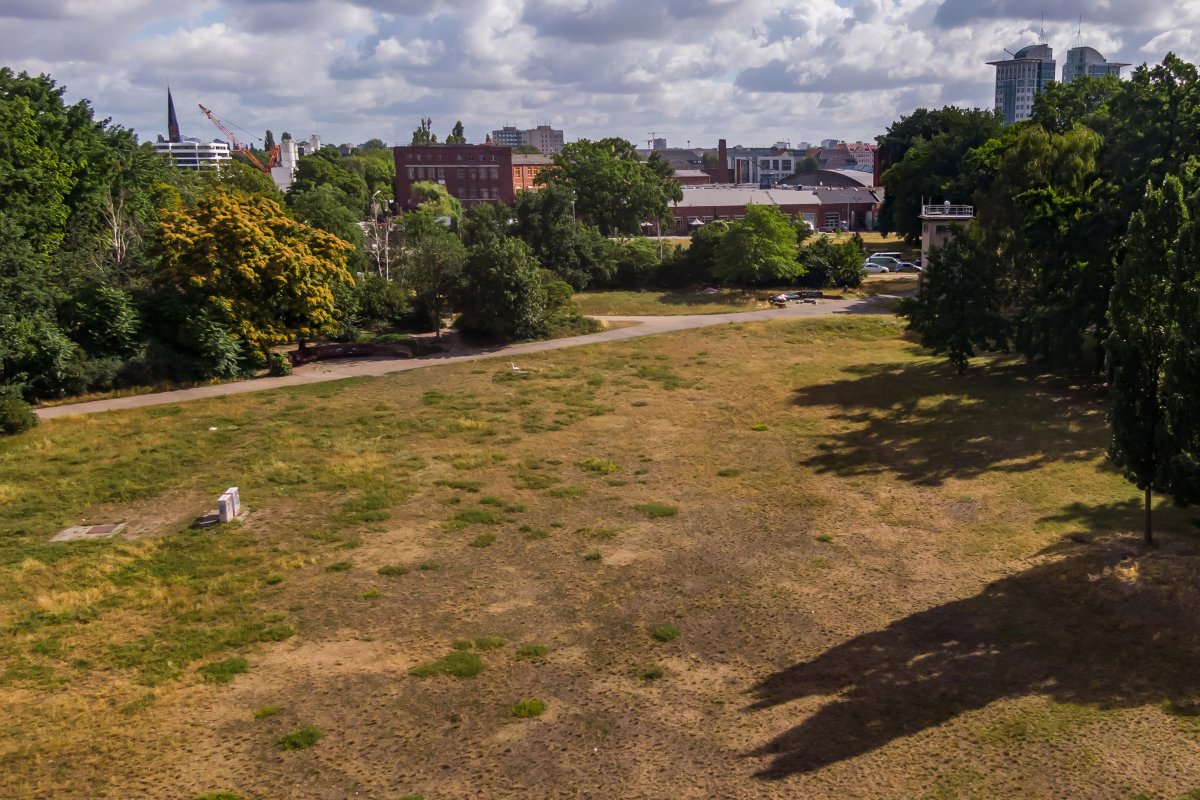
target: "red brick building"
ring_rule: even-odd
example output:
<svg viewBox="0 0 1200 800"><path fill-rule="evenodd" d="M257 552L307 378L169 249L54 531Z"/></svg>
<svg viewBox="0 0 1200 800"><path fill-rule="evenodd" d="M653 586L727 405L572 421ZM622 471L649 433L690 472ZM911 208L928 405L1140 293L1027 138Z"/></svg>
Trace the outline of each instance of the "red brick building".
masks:
<svg viewBox="0 0 1200 800"><path fill-rule="evenodd" d="M410 211L415 205L411 190L412 184L419 181L441 184L466 207L476 203L500 201L508 205L514 201L513 160L511 148L492 145L435 145L398 146L393 149L396 169L395 196L398 208Z"/></svg>
<svg viewBox="0 0 1200 800"><path fill-rule="evenodd" d="M539 173L553 164L553 160L550 156L541 155L513 154L512 159L512 188L514 198L517 192L525 190L530 191L535 191L541 187L533 183Z"/></svg>

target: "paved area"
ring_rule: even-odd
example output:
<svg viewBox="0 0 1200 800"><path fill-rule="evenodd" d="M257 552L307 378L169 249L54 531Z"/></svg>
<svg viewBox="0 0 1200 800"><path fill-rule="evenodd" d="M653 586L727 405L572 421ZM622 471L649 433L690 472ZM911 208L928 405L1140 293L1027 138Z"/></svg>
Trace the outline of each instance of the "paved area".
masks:
<svg viewBox="0 0 1200 800"><path fill-rule="evenodd" d="M839 314L882 314L891 313L883 301L894 299L889 296L877 296L867 299L821 300L816 304L793 304L786 308L734 313L667 316L623 316L595 317L600 320L635 324L586 335L544 341L489 347L472 347L413 359L366 358L319 362L299 367L290 376L256 379L156 393L54 406L35 410L41 419L168 404L364 376L376 376L439 365L491 358L513 359L519 355L599 343L630 339L670 332L731 323L828 316Z"/></svg>

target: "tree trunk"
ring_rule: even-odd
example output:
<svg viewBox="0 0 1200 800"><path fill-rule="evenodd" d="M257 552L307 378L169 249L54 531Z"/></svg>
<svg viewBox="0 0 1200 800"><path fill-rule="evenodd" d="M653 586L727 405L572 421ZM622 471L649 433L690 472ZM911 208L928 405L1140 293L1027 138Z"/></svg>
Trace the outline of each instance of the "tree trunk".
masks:
<svg viewBox="0 0 1200 800"><path fill-rule="evenodd" d="M1145 488L1144 515L1144 544L1149 547L1153 545L1152 534L1152 515L1151 506L1152 492L1150 487Z"/></svg>

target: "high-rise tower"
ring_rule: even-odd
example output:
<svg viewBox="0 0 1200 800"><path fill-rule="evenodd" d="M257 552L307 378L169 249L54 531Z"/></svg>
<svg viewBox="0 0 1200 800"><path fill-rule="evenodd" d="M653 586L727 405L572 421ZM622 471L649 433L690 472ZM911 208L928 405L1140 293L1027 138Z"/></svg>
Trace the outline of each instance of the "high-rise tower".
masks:
<svg viewBox="0 0 1200 800"><path fill-rule="evenodd" d="M1034 98L1046 85L1055 79L1056 65L1051 47L1043 43L1022 48L1010 59L987 63L996 67L995 96L995 108L1002 114L1004 123L1008 124L1030 118Z"/></svg>

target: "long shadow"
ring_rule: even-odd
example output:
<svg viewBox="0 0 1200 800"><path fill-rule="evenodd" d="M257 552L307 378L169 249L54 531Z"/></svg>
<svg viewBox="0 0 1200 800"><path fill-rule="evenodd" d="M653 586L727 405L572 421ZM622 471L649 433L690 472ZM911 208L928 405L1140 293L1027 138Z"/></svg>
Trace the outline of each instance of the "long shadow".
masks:
<svg viewBox="0 0 1200 800"><path fill-rule="evenodd" d="M798 725L748 755L773 757L759 777L771 780L808 772L867 752L996 701L1033 694L1104 709L1134 707L1166 701L1182 714L1200 710L1199 627L1200 596L1192 582L1196 561L1192 553L1168 549L1139 554L1133 541L1108 540L1101 546L1064 543L1043 554L1051 561L990 585L976 596L913 614L881 630L856 637L811 660L780 671L755 686L750 712L808 697L836 695Z"/></svg>
<svg viewBox="0 0 1200 800"><path fill-rule="evenodd" d="M939 485L949 478L968 478L993 471L1020 472L1035 470L1050 462L1091 460L1107 445L1103 408L1098 388L1088 383L1045 374L1020 363L994 365L958 376L939 361L913 364L874 364L846 368L854 377L796 389L795 404L834 406L833 419L847 424L846 429L818 445L818 452L800 463L819 472L848 476L891 474L918 485Z"/></svg>

